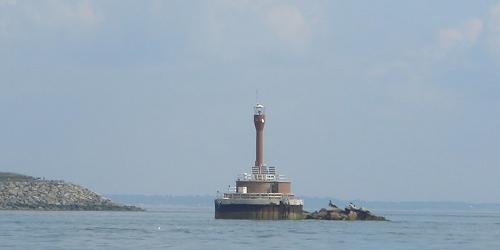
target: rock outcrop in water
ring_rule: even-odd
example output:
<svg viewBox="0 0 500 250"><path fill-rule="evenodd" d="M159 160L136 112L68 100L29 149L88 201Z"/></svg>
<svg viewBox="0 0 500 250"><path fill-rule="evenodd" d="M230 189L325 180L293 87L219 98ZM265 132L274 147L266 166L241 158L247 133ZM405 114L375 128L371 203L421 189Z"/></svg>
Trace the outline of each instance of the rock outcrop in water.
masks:
<svg viewBox="0 0 500 250"><path fill-rule="evenodd" d="M43 180L39 178L34 178L29 176L0 172L0 210L65 210L108 211L142 211L143 209L133 206L128 206L116 203L95 193L84 187L63 181L49 180Z"/></svg>
<svg viewBox="0 0 500 250"><path fill-rule="evenodd" d="M356 220L379 221L386 221L385 217L373 215L370 211L364 208L358 208L352 204L350 204L343 209L338 208L338 207L330 202L328 208L323 208L318 211L315 211L311 213L304 211L304 219L331 220Z"/></svg>

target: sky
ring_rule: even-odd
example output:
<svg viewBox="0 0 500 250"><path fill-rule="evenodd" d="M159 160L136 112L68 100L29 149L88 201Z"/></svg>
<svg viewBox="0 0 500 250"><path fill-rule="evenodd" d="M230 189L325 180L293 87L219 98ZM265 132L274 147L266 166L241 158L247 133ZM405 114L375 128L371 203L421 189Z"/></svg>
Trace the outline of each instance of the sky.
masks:
<svg viewBox="0 0 500 250"><path fill-rule="evenodd" d="M500 0L459 1L343 0L293 1L198 0L194 1L58 0L0 0L0 170L74 182L105 194L213 195L233 184L237 174L250 171L255 159L255 133L252 108L257 99L266 106L265 162L278 168L281 173L292 179L292 188L296 195L386 201L441 201L500 202Z"/></svg>

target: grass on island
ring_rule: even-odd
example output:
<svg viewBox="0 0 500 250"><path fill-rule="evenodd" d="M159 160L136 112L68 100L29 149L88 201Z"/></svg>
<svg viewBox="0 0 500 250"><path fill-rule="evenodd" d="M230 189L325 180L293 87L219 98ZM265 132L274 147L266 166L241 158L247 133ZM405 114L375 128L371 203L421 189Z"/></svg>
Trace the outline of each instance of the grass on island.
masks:
<svg viewBox="0 0 500 250"><path fill-rule="evenodd" d="M29 176L15 173L7 172L0 172L0 181L24 181L33 180L36 178Z"/></svg>

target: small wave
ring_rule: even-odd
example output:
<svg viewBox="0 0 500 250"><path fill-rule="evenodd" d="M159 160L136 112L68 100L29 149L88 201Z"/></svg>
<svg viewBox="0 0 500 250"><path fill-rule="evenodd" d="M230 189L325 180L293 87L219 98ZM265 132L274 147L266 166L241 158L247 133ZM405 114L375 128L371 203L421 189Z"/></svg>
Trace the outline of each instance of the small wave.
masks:
<svg viewBox="0 0 500 250"><path fill-rule="evenodd" d="M291 233L303 235L311 235L316 234L316 232L310 231L301 231L294 229L289 229L288 232Z"/></svg>
<svg viewBox="0 0 500 250"><path fill-rule="evenodd" d="M406 233L400 232L395 232L389 231L391 232L386 232L391 235L396 235L401 236L408 235Z"/></svg>
<svg viewBox="0 0 500 250"><path fill-rule="evenodd" d="M175 228L174 228L169 231L174 232L188 233L188 234L192 232L190 230L186 228L177 227Z"/></svg>
<svg viewBox="0 0 500 250"><path fill-rule="evenodd" d="M83 230L88 231L105 231L122 232L139 232L146 233L147 231L142 229L130 228L111 227L86 227L88 228L83 228Z"/></svg>
<svg viewBox="0 0 500 250"><path fill-rule="evenodd" d="M258 238L272 238L278 236L274 234L262 234L264 235L259 235Z"/></svg>

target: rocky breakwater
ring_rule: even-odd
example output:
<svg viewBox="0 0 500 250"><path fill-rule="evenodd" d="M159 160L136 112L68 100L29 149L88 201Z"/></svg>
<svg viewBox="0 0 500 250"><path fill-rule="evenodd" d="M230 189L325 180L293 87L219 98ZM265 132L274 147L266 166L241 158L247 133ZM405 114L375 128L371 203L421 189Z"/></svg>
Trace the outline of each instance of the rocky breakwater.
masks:
<svg viewBox="0 0 500 250"><path fill-rule="evenodd" d="M128 206L116 203L95 193L88 189L78 185L63 181L49 180L44 180L27 176L8 173L0 173L0 210L75 210L98 211L142 211L142 209L134 206Z"/></svg>
<svg viewBox="0 0 500 250"><path fill-rule="evenodd" d="M307 212L304 212L304 219L331 220L347 220L352 221L356 220L377 221L386 221L385 217L379 216L374 215L368 210L364 208L359 208L351 203L343 209L338 208L336 205L330 202L328 208L323 208L318 211L315 211L311 213Z"/></svg>

